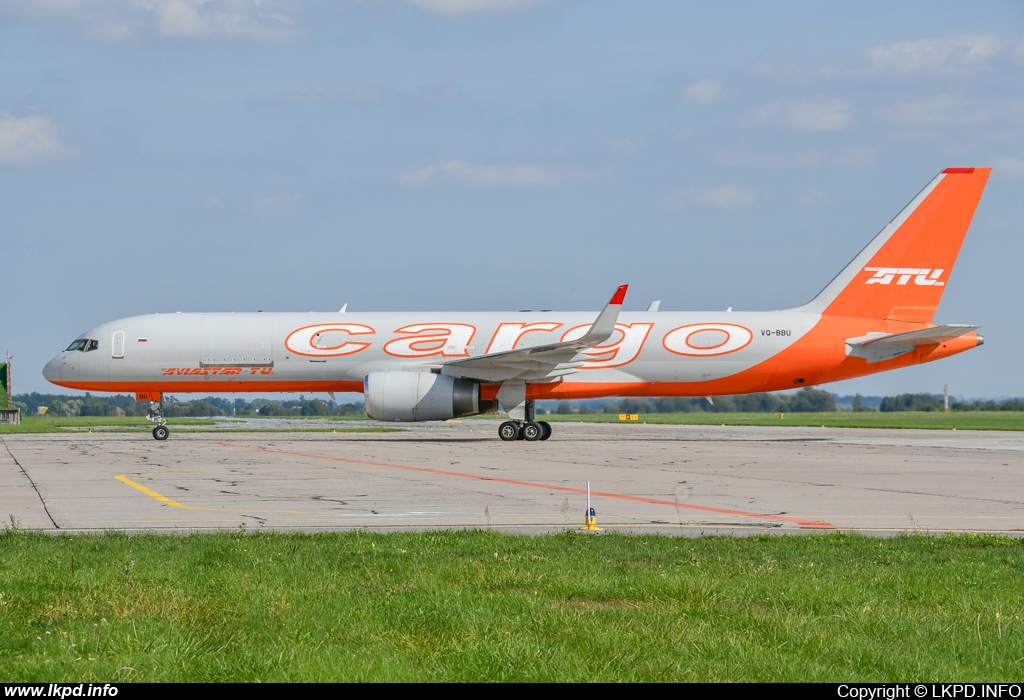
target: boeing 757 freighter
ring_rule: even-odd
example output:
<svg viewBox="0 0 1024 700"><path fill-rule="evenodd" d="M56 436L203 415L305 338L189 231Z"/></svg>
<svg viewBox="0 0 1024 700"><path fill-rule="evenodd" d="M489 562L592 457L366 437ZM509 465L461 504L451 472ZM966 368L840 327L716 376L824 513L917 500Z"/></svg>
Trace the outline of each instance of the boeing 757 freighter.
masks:
<svg viewBox="0 0 1024 700"><path fill-rule="evenodd" d="M782 390L862 376L944 358L983 344L972 325L936 325L931 322L989 175L989 168L949 168L938 175L810 302L794 309L768 312L660 312L656 301L644 312L620 312L627 286L620 286L600 314L548 312L486 313L186 313L139 316L103 324L83 334L45 366L43 376L54 384L80 390L135 393L138 400L150 400L156 440L169 437L161 405L165 392L364 392L367 415L382 421L434 421L491 412L501 406L509 414L498 430L502 440L544 440L551 436L550 424L535 421L534 406L537 399L573 399L616 396L674 396L703 397Z"/></svg>

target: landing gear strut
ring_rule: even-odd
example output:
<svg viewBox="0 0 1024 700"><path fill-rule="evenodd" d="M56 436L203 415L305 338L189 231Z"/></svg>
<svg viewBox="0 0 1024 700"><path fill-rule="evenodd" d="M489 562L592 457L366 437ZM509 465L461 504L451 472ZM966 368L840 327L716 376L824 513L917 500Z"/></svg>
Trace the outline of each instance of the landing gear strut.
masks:
<svg viewBox="0 0 1024 700"><path fill-rule="evenodd" d="M162 400L150 401L150 411L146 419L157 423L152 432L154 439L161 441L166 440L169 435L169 430L167 427L167 421L163 414L162 407Z"/></svg>
<svg viewBox="0 0 1024 700"><path fill-rule="evenodd" d="M549 423L542 421L535 421L535 400L528 400L524 402L523 411L525 419L512 418L512 411L510 411L510 419L499 426L498 433L500 438L505 441L525 440L530 441L547 440L552 435L552 429Z"/></svg>

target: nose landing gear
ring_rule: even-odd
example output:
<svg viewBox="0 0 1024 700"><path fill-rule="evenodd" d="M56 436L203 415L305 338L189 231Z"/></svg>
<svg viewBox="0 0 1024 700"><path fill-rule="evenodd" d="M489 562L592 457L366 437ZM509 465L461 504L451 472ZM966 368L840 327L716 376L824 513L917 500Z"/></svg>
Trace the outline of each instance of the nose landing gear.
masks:
<svg viewBox="0 0 1024 700"><path fill-rule="evenodd" d="M154 439L161 441L166 440L169 435L169 430L167 427L167 421L163 414L162 407L162 399L155 401L150 401L150 411L146 419L157 423L152 432Z"/></svg>

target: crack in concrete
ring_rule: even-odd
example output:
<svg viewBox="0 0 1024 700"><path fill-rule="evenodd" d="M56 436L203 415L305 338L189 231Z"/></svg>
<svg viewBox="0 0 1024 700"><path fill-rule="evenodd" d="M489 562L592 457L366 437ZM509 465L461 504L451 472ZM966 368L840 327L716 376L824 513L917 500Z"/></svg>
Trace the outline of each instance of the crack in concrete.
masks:
<svg viewBox="0 0 1024 700"><path fill-rule="evenodd" d="M11 458L25 477L29 482L36 493L47 516L56 529L61 529L51 514L43 497L37 485L11 451L8 445L4 439L0 436L0 441L4 446Z"/></svg>

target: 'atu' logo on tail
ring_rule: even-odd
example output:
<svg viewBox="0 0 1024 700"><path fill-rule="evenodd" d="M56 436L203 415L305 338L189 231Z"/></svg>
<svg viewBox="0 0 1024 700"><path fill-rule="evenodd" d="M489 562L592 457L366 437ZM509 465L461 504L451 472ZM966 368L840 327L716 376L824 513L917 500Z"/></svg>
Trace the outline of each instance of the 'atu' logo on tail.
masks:
<svg viewBox="0 0 1024 700"><path fill-rule="evenodd" d="M916 286L944 286L944 282L938 281L945 269L939 268L934 269L926 268L865 267L864 271L875 273L873 277L867 280L865 284L877 284L890 285L895 278L897 285L906 285L912 277Z"/></svg>

